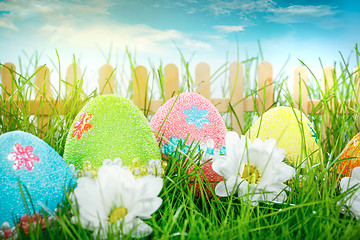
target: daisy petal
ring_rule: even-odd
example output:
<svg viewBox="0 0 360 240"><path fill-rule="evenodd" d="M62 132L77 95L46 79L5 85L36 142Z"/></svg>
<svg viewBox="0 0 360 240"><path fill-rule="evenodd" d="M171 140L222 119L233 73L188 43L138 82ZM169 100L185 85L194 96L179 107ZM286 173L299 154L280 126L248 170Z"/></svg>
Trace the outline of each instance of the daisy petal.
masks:
<svg viewBox="0 0 360 240"><path fill-rule="evenodd" d="M138 202L138 203L134 205L134 210L132 211L135 216L138 217L145 219L147 219L151 218L151 215L160 207L162 203L162 199L158 197L157 197L150 200Z"/></svg>
<svg viewBox="0 0 360 240"><path fill-rule="evenodd" d="M145 176L136 180L136 181L144 187L142 194L142 195L144 198L153 197L157 196L160 192L163 186L163 179L156 177L152 175L148 175L146 176Z"/></svg>
<svg viewBox="0 0 360 240"><path fill-rule="evenodd" d="M350 209L354 214L357 219L359 219L360 215L360 201L359 199L355 199L353 197L350 202L349 200Z"/></svg>
<svg viewBox="0 0 360 240"><path fill-rule="evenodd" d="M237 179L233 178L235 177L230 177L227 181L223 181L217 184L215 188L215 194L221 197L224 197L229 196L233 193L235 192L237 183Z"/></svg>
<svg viewBox="0 0 360 240"><path fill-rule="evenodd" d="M229 191L228 193L226 186L225 188L225 182L223 181L221 182L220 182L216 185L215 190L215 194L218 196L222 197L226 197L230 195Z"/></svg>
<svg viewBox="0 0 360 240"><path fill-rule="evenodd" d="M152 228L141 220L140 219L136 219L136 222L134 224L134 231L132 231L131 236L131 237L136 238L140 238L145 237L151 234L153 230L152 229Z"/></svg>
<svg viewBox="0 0 360 240"><path fill-rule="evenodd" d="M355 167L352 171L351 175L352 177L357 179L360 180L360 167Z"/></svg>
<svg viewBox="0 0 360 240"><path fill-rule="evenodd" d="M228 161L227 161L226 157L223 157L221 156L213 160L212 166L213 170L218 174L226 179L235 174L236 174L236 170L234 167L230 166L232 164Z"/></svg>

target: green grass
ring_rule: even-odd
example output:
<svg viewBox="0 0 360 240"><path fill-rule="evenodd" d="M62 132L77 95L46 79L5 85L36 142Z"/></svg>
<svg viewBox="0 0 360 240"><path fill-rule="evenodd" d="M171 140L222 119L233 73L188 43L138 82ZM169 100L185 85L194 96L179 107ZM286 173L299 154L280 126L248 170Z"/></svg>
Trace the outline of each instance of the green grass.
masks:
<svg viewBox="0 0 360 240"><path fill-rule="evenodd" d="M340 104L335 101L335 108L331 109L323 107L324 114L330 118L331 127L325 129L326 136L321 134L324 123L324 115L317 115L315 108L308 116L319 136L319 142L323 155L323 163L312 168L298 169L295 178L288 182L293 191L287 192L288 198L284 204L261 203L255 207L235 196L225 198L209 197L207 191L201 191L201 198L195 195L194 187L197 183L203 189L208 187L210 183L201 181L198 172L202 170L200 164L195 164L194 172L188 173L190 162L177 151L174 158L168 160L168 166L164 179L164 186L160 194L163 204L150 220L145 220L153 229L153 234L148 238L161 239L303 239L359 239L360 224L350 213L342 214L340 208L346 194L340 194L336 173L339 155L349 140L360 131L357 122L360 107L358 101L352 106L345 107L345 100L356 98L354 74L341 54L338 68L342 70L337 72L337 83L328 94L321 93L320 80L314 76L314 81L307 89L310 99L322 99L322 104L337 99L341 100ZM65 140L71 124L79 108L71 103L79 101L87 102L96 96L96 92L86 95L81 89L82 81L75 85L67 101L71 110L64 116L60 116L55 109L46 128L42 129L37 126L36 119L26 111L19 111L18 107L25 103L34 92L33 77L29 73L39 63L36 56L29 58L29 63L25 67L20 60L17 85L19 89L17 99L1 97L1 104L10 104L10 110L2 108L0 115L9 117L0 117L0 133L16 130L22 130L40 136L62 155L64 150ZM43 230L39 227L32 229L30 235L26 235L18 229L19 239L92 239L92 233L83 228L81 223L72 223L70 210L73 204L67 199L55 214L55 221ZM277 106L289 105L293 101L285 78L280 74L274 80L275 95L274 100ZM245 84L246 96L255 99L256 87L249 90L250 83L254 81L256 74L252 69L259 61L259 56L244 61ZM189 70L193 66L182 56L184 73L181 79L181 91L195 90L194 82ZM152 87L160 89L160 96L164 97L163 90L163 65L151 68ZM228 63L226 63L212 74L212 82L221 81L227 77ZM249 128L256 113L246 113L243 134ZM128 52L128 59L132 68L135 64L133 56ZM132 97L132 84L128 85L126 96ZM225 96L228 86L223 81L220 85ZM356 46L355 55L359 67L360 54ZM189 153L194 160L201 158L201 154ZM229 114L224 114L224 119L230 128ZM118 238L119 233L109 233L109 238ZM57 95L61 96L61 88L54 88ZM149 99L155 98L151 87ZM58 73L62 67L58 59ZM63 83L63 78L59 72L59 78ZM349 112L339 111L343 108Z"/></svg>

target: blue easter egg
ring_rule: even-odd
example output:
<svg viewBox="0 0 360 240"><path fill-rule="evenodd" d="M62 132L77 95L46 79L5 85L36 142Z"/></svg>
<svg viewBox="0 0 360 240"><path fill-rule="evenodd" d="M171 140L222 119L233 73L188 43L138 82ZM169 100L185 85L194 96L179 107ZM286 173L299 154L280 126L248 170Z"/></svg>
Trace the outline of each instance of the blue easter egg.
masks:
<svg viewBox="0 0 360 240"><path fill-rule="evenodd" d="M22 215L38 212L42 209L42 204L52 211L56 209L58 204L65 200L65 191L68 191L76 182L76 178L73 172L59 154L50 146L46 142L31 134L20 131L15 131L0 135L0 226L5 222L9 223L12 228Z"/></svg>

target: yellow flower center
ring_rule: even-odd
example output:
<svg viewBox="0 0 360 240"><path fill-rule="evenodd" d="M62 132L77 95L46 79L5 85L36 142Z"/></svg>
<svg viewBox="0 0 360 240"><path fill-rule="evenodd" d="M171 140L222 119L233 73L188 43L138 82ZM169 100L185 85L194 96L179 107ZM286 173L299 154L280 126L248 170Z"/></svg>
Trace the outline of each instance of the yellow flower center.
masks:
<svg viewBox="0 0 360 240"><path fill-rule="evenodd" d="M110 213L109 218L108 222L109 221L112 224L116 223L119 220L125 217L127 214L128 213L126 208L124 207L119 207L115 209Z"/></svg>
<svg viewBox="0 0 360 240"><path fill-rule="evenodd" d="M251 184L258 184L261 178L260 171L259 172L258 168L251 164L245 164L244 170L241 176L241 178L246 180L247 181Z"/></svg>

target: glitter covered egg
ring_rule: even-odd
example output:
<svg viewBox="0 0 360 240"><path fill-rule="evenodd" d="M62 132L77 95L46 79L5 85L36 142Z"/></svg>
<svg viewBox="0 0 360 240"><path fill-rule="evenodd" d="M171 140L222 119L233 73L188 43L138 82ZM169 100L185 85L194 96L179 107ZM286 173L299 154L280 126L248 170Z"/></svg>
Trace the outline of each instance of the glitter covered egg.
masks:
<svg viewBox="0 0 360 240"><path fill-rule="evenodd" d="M176 147L179 144L185 145L185 152L188 152L191 145L194 146L198 144L200 150L204 150L203 161L225 154L225 137L227 130L224 122L218 111L212 103L204 97L196 93L189 92L183 93L178 96L170 99L161 107L160 107L151 120L150 124L159 142L161 142L161 150L164 155L169 156L173 156L176 151ZM222 181L222 177L215 173L211 167L212 163L209 161L203 165L202 169L205 175L212 185L215 188L216 182Z"/></svg>
<svg viewBox="0 0 360 240"><path fill-rule="evenodd" d="M273 138L277 140L277 147L284 149L287 153L286 158L289 163L295 165L304 164L304 160L307 156L309 165L320 162L321 156L321 151L319 148L317 141L318 141L316 133L311 123L305 115L298 110L290 107L275 107L265 113L255 121L246 134L252 141L257 138L259 138L263 141L267 139Z"/></svg>
<svg viewBox="0 0 360 240"><path fill-rule="evenodd" d="M7 222L10 226L14 226L14 222L18 221L22 215L30 213L39 212L43 206L54 212L58 204L65 200L65 195L64 190L68 191L77 182L74 173L58 153L50 146L45 142L32 134L19 131L4 133L0 137L0 167L1 171L0 184L0 227Z"/></svg>
<svg viewBox="0 0 360 240"><path fill-rule="evenodd" d="M358 134L351 139L351 140L345 147L341 154L340 159L341 161L338 167L337 172L339 174L343 177L347 176L348 177L353 169L360 166L360 133L358 133Z"/></svg>
<svg viewBox="0 0 360 240"><path fill-rule="evenodd" d="M70 164L74 164L76 170L79 170L79 175L90 173L92 177L96 177L97 169L102 165L104 160L108 159L112 160L117 159L121 159L123 165L128 166L136 176L142 176L150 173L154 173L153 169L156 168L156 174L162 170L161 156L158 144L151 129L148 121L140 110L129 100L116 95L102 95L95 98L85 105L77 115L72 124L66 140L64 155L64 159Z"/></svg>

